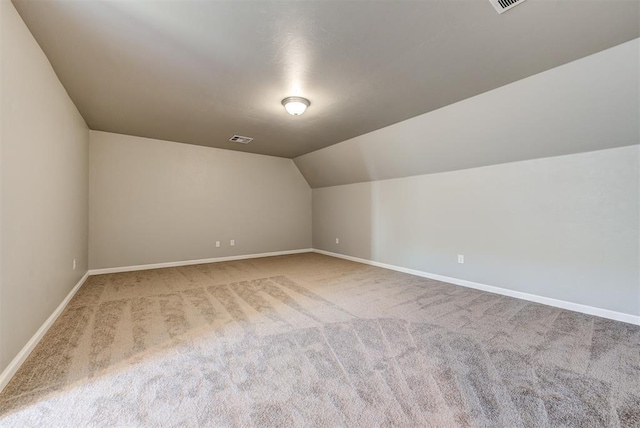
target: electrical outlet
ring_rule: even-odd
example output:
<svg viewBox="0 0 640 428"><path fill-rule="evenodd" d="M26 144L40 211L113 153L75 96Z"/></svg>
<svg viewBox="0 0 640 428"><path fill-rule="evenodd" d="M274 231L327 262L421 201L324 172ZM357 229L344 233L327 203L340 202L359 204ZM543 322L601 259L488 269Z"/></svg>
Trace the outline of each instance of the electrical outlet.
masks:
<svg viewBox="0 0 640 428"><path fill-rule="evenodd" d="M458 258L458 263L460 264L464 264L464 255L460 255L459 253Z"/></svg>
<svg viewBox="0 0 640 428"><path fill-rule="evenodd" d="M218 249L220 246L220 241L216 241L215 245Z"/></svg>
<svg viewBox="0 0 640 428"><path fill-rule="evenodd" d="M339 238L336 238L335 240L336 244L339 244Z"/></svg>
<svg viewBox="0 0 640 428"><path fill-rule="evenodd" d="M77 260L75 259L73 259L73 270L76 270L77 264Z"/></svg>
<svg viewBox="0 0 640 428"><path fill-rule="evenodd" d="M235 246L235 240L231 239L233 240L230 240L230 246Z"/></svg>

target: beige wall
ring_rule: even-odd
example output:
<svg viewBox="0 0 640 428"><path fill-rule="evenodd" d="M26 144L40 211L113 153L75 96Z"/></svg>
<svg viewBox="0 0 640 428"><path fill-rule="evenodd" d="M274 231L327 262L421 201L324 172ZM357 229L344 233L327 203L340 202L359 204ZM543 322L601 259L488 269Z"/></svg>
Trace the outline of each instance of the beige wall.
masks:
<svg viewBox="0 0 640 428"><path fill-rule="evenodd" d="M640 315L639 218L640 146L627 147L443 173L323 188L313 190L313 241L316 248L427 272L634 315ZM457 254L465 255L465 264L457 264Z"/></svg>
<svg viewBox="0 0 640 428"><path fill-rule="evenodd" d="M640 68L640 38L443 108L294 159L313 189L313 239L315 248L503 288L631 314L640 315L639 218ZM457 254L465 254L466 263L457 264Z"/></svg>
<svg viewBox="0 0 640 428"><path fill-rule="evenodd" d="M1 197L0 234L1 238L0 279L0 371L5 368L60 303L87 270L88 210L88 153L89 133L88 128L56 76L47 59L12 5L10 1L0 1L1 47L0 52L1 65ZM73 258L77 259L77 270L72 269Z"/></svg>
<svg viewBox="0 0 640 428"><path fill-rule="evenodd" d="M311 190L292 160L102 132L91 131L90 158L90 268L101 268L127 266L311 248ZM221 241L221 248L215 248L215 241ZM231 239L235 239L235 247L228 245Z"/></svg>

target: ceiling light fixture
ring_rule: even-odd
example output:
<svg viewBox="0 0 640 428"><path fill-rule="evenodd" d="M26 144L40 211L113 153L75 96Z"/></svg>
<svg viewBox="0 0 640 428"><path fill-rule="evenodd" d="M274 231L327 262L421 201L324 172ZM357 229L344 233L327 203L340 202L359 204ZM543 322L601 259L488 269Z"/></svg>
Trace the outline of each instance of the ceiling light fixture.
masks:
<svg viewBox="0 0 640 428"><path fill-rule="evenodd" d="M282 104L288 113L295 116L303 114L307 108L310 104L310 101L307 99L302 97L292 96L293 97L288 97L282 100Z"/></svg>

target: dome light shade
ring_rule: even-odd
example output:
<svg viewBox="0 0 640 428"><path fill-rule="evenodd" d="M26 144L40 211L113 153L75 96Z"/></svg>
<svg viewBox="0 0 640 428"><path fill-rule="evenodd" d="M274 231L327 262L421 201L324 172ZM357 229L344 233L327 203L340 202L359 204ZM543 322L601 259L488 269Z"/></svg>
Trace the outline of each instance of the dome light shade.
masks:
<svg viewBox="0 0 640 428"><path fill-rule="evenodd" d="M282 104L288 113L292 115L297 116L303 114L307 108L310 104L310 101L305 98L292 96L293 97L288 97L282 100Z"/></svg>

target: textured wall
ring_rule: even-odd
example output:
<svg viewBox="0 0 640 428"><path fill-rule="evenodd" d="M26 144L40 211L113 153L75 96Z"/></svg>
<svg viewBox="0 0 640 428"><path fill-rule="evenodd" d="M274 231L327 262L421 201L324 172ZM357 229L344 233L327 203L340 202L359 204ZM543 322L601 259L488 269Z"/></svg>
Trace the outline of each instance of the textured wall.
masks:
<svg viewBox="0 0 640 428"><path fill-rule="evenodd" d="M615 47L431 112L296 158L295 162L313 188L440 172L638 144L640 131L640 38Z"/></svg>
<svg viewBox="0 0 640 428"><path fill-rule="evenodd" d="M639 217L640 150L638 145L627 147L443 173L323 188L313 190L313 241L316 248L428 272L640 316ZM465 255L465 264L457 264L457 254Z"/></svg>
<svg viewBox="0 0 640 428"><path fill-rule="evenodd" d="M95 131L91 131L90 158L90 268L103 268L188 260L307 248L311 247L311 190L292 160ZM215 248L215 241L221 241L221 248ZM235 247L228 245L231 239L235 239Z"/></svg>
<svg viewBox="0 0 640 428"><path fill-rule="evenodd" d="M1 168L1 231L0 336L0 370L5 368L60 303L87 270L88 210L88 158L89 130L59 81L45 56L10 2L2 1L0 5L1 50ZM77 269L73 270L73 258L77 259Z"/></svg>

